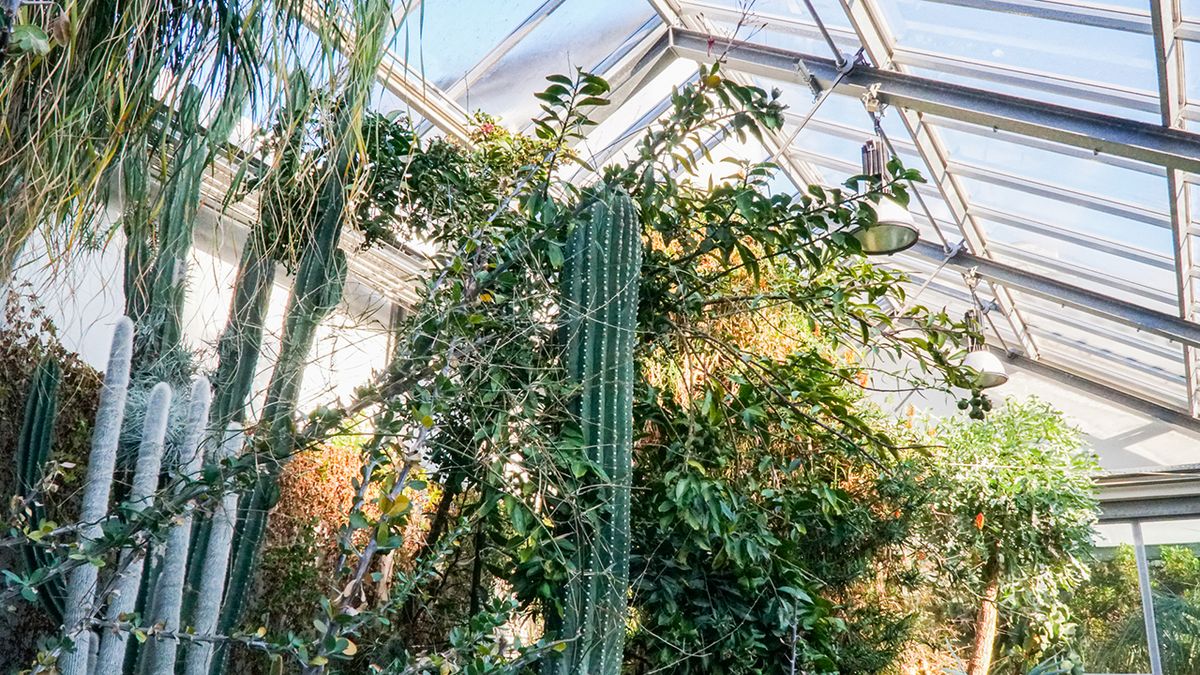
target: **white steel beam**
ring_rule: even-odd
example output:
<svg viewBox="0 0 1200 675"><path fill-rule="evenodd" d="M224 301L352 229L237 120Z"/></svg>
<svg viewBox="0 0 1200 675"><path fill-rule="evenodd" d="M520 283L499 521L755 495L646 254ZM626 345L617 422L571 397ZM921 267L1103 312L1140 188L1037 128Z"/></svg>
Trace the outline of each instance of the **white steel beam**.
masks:
<svg viewBox="0 0 1200 675"><path fill-rule="evenodd" d="M764 136L770 156L792 179L796 185L819 184L824 183L823 177L815 167L797 160L788 153L786 140L779 131L766 130ZM668 36L672 40L675 27L699 31L706 35L714 33L714 28L703 16L689 15L683 10L683 3L673 0L648 0L666 24L672 29ZM726 76L736 77L742 84L750 84L750 78L745 74L726 71ZM720 56L719 50L709 54L706 48L704 57L696 60L703 62L711 61ZM680 55L672 49L676 56Z"/></svg>
<svg viewBox="0 0 1200 675"><path fill-rule="evenodd" d="M1184 83L1184 47L1177 35L1177 30L1183 19L1180 0L1151 0L1151 9L1162 122L1165 127L1180 129L1184 127L1183 113L1186 105L1186 93ZM1195 321L1194 307L1196 299L1194 291L1192 249L1190 235L1190 207L1184 173L1179 168L1169 168L1167 173L1168 193L1180 318ZM1198 355L1195 347L1183 346L1183 354L1190 412L1194 416L1200 416L1200 394L1197 390L1198 382Z"/></svg>
<svg viewBox="0 0 1200 675"><path fill-rule="evenodd" d="M1075 147L1097 154L1106 154L1200 174L1200 134L1122 117L1107 115L914 75L884 67L859 65L844 76L835 88L857 97L877 84L879 100L894 106L976 125L984 129L1020 134ZM811 76L824 88L837 80L839 71L832 59L764 45L731 41L699 32L677 29L672 32L672 47L681 55L700 60L708 59L709 40L715 41L729 68L781 80L807 83Z"/></svg>

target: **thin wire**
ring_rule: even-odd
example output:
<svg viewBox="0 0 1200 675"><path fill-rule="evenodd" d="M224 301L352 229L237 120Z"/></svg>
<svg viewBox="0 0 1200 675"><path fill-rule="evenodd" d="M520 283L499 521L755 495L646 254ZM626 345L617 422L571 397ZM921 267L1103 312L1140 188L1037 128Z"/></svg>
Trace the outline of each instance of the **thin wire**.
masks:
<svg viewBox="0 0 1200 675"><path fill-rule="evenodd" d="M919 297L930 285L950 261L954 257L951 255L945 255L938 266L930 273L928 277L915 292L907 297L903 303L899 304L892 313L893 316L898 316L911 302L915 302Z"/></svg>
<svg viewBox="0 0 1200 675"><path fill-rule="evenodd" d="M771 156L771 162L777 162L786 152L800 133L814 116L821 106L831 95L836 87L853 68L854 64L864 52L861 47L852 61L845 61L839 65L839 71L837 76L831 84L823 91L796 128L780 146L778 150Z"/></svg>

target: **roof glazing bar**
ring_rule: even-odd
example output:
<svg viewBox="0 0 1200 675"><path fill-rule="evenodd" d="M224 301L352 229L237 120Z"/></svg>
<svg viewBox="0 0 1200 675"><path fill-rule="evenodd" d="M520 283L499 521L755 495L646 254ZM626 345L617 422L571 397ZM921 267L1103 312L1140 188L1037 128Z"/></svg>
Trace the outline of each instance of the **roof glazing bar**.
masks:
<svg viewBox="0 0 1200 675"><path fill-rule="evenodd" d="M1147 12L1132 10L1106 5L1048 0L928 0L934 2L963 7L1014 14L1048 20L1144 34L1151 34L1151 21Z"/></svg>
<svg viewBox="0 0 1200 675"><path fill-rule="evenodd" d="M896 61L905 65L933 70L986 81L1019 86L1056 95L1070 97L1143 112L1157 113L1160 108L1155 92L1147 92L1090 81L1072 79L1046 72L1015 68L982 61L933 53L921 50L898 48L894 55Z"/></svg>
<svg viewBox="0 0 1200 675"><path fill-rule="evenodd" d="M1184 126L1183 113L1186 103L1186 92L1184 86L1184 48L1177 37L1176 28L1182 21L1181 5L1178 0L1151 0L1160 102L1163 126L1180 129ZM1176 292L1180 318L1194 320L1193 306L1196 300L1192 277L1195 270L1193 262L1190 235L1190 207L1184 172L1172 167L1167 173L1168 199L1177 285ZM1193 347L1184 346L1183 353L1190 413L1194 416L1200 416L1200 395L1197 369L1200 356Z"/></svg>
<svg viewBox="0 0 1200 675"><path fill-rule="evenodd" d="M972 255L963 250L950 258L949 265L962 270L974 270L980 277L1018 291L1046 299L1160 336L1181 344L1200 346L1200 326L1177 316L1154 310L1055 280L1019 267ZM924 242L919 243L908 251L930 260L940 262L946 258L940 246Z"/></svg>
<svg viewBox="0 0 1200 675"><path fill-rule="evenodd" d="M1108 199L1095 195L1048 184L1025 177L1012 175L992 168L984 168L960 162L951 162L949 168L955 175L985 183L1082 207L1159 228L1171 228L1171 223L1167 214L1155 211L1149 207Z"/></svg>

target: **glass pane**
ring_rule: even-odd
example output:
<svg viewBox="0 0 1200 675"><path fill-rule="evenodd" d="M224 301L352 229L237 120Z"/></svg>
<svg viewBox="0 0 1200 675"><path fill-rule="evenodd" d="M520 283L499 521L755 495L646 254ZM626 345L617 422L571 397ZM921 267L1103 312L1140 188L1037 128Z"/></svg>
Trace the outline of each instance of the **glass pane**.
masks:
<svg viewBox="0 0 1200 675"><path fill-rule="evenodd" d="M1161 212L1166 210L1167 183L1164 177L1145 172L1134 171L1073 154L1063 153L1007 141L978 126L981 133L973 133L957 128L949 128L936 121L938 132L954 162L959 162L1029 178L1036 181L1085 193L1094 193L1104 198L1146 207L1151 210Z"/></svg>
<svg viewBox="0 0 1200 675"><path fill-rule="evenodd" d="M1185 63L1189 66L1191 70L1200 67L1200 42L1187 42L1183 42ZM1194 74L1186 78L1186 96L1189 103L1196 104L1200 104L1200 78ZM1200 0L1193 0L1198 4L1200 4Z"/></svg>
<svg viewBox="0 0 1200 675"><path fill-rule="evenodd" d="M968 70L954 70L917 65L908 67L912 74L932 79L1063 106L1078 108L1087 111L1153 123L1160 122L1159 103L1153 92L1114 92L1108 88L1089 87L1076 83L1067 83L1057 78L1033 78L1023 71L1019 77L1011 77L994 69L975 67ZM917 62L902 53L896 59L901 63ZM929 59L920 59L921 64L929 63Z"/></svg>
<svg viewBox="0 0 1200 675"><path fill-rule="evenodd" d="M1145 34L1137 34L1011 14L945 4L928 0L884 0L881 5L898 44L903 47L1024 70L1040 71L1054 75L1153 93L1156 79L1152 36Z"/></svg>
<svg viewBox="0 0 1200 675"><path fill-rule="evenodd" d="M1164 673L1200 673L1200 555L1200 519L1148 522L1141 523L1149 563L1155 616Z"/></svg>
<svg viewBox="0 0 1200 675"><path fill-rule="evenodd" d="M629 37L644 32L658 20L651 5L643 0L612 0L605 2L594 2L590 0L568 0L541 23L473 84L458 101L469 110L481 109L500 117L512 126L521 127L538 112L538 101L532 95L548 86L543 77L555 73L572 74L577 66L586 70L594 69Z"/></svg>
<svg viewBox="0 0 1200 675"><path fill-rule="evenodd" d="M533 12L543 0L507 0L503 2L480 2L476 0L438 0L434 2L420 2L415 10L408 15L398 30L392 44L392 49L415 71L440 88L447 88L455 82Z"/></svg>
<svg viewBox="0 0 1200 675"><path fill-rule="evenodd" d="M1038 342L1044 359L1064 368L1119 387L1124 390L1175 407L1185 406L1187 402L1182 353L1179 347L1166 339L1026 293L1014 293L1017 305Z"/></svg>
<svg viewBox="0 0 1200 675"><path fill-rule="evenodd" d="M1127 524L1101 524L1096 527L1096 559L1090 566L1091 578L1073 593L1069 606L1079 629L1079 650L1087 673L1149 673L1150 669L1133 542L1132 527Z"/></svg>

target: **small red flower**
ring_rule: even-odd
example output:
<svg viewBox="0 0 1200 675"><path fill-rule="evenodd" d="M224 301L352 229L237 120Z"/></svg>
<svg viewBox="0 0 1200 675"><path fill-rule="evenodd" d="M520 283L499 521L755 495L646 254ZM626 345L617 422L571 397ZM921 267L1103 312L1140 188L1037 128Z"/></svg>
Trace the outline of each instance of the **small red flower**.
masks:
<svg viewBox="0 0 1200 675"><path fill-rule="evenodd" d="M974 525L977 530L982 530L984 525L985 519L984 513L979 512L975 517L974 521Z"/></svg>
<svg viewBox="0 0 1200 675"><path fill-rule="evenodd" d="M485 135L491 135L495 130L495 125L491 123L485 123L480 126L480 132Z"/></svg>

